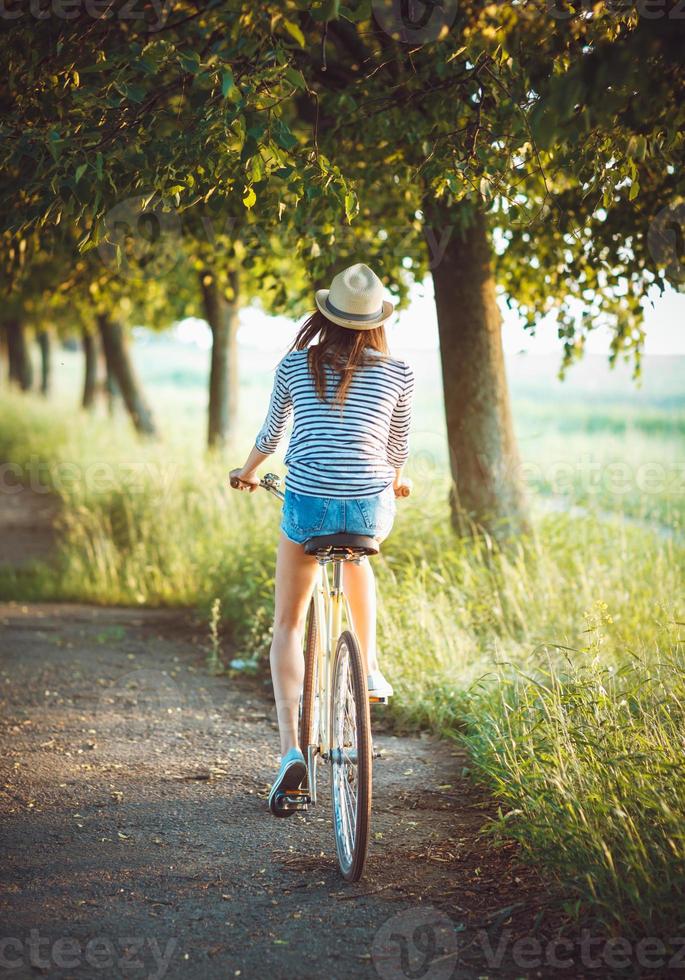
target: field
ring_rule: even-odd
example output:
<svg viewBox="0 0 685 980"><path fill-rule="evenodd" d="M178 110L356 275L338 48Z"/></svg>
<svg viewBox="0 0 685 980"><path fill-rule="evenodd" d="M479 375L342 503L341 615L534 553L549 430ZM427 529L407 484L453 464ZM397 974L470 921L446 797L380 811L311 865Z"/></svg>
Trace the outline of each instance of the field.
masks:
<svg viewBox="0 0 685 980"><path fill-rule="evenodd" d="M682 762L685 691L682 651L685 471L685 358L647 358L641 388L635 389L626 368L610 373L601 358L589 358L558 383L554 358L511 358L508 366L517 432L535 518L533 535L507 550L454 538L448 526L446 457L436 353L423 351L410 356L418 378L412 460L408 470L417 492L401 507L394 531L376 565L381 594L380 655L397 691L392 717L398 730L428 728L469 743L475 777L486 781L503 806L497 831L520 840L533 860L559 881L570 911L593 916L622 936L677 935L685 892L685 777ZM53 401L2 393L0 397L0 459L14 463L12 474L39 489L55 488L64 501L58 570L37 566L0 573L2 597L80 599L108 604L194 605L208 613L217 598L238 657L259 669L268 649L277 507L265 494L246 497L226 490L227 467L239 465L263 416L277 352L243 349L240 444L221 458L206 459L203 449L207 352L149 336L135 348L140 372L164 433L159 445L135 440L122 410L85 419L75 412L81 382L78 353L59 351Z"/></svg>

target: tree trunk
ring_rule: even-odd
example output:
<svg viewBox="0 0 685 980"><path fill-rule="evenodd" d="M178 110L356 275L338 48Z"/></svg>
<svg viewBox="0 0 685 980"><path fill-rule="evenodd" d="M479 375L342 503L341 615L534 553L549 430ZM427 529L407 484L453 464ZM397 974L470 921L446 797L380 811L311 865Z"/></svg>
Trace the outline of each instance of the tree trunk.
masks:
<svg viewBox="0 0 685 980"><path fill-rule="evenodd" d="M502 538L527 529L527 513L510 407L501 336L501 316L497 305L489 239L485 216L476 211L466 227L455 209L451 212L434 200L425 201L426 235L429 246L433 249L444 233L450 232L444 251L433 258L432 269L438 321L450 464L453 483L450 498L453 524L460 533L483 529Z"/></svg>
<svg viewBox="0 0 685 980"><path fill-rule="evenodd" d="M82 401L82 407L87 410L93 410L95 406L95 402L97 389L97 371L98 359L96 337L94 333L84 330L82 336L82 344L84 356L84 381Z"/></svg>
<svg viewBox="0 0 685 980"><path fill-rule="evenodd" d="M199 275L203 298L205 317L212 331L212 343L209 384L208 443L209 448L219 448L234 436L237 427L238 405L238 363L237 340L239 290L239 278L237 270L230 272L229 279L232 295L231 300L226 299L219 288L216 275L211 269L203 269Z"/></svg>
<svg viewBox="0 0 685 980"><path fill-rule="evenodd" d="M41 377L40 390L42 395L46 396L50 393L52 381L52 338L49 330L40 330L37 335L37 339L41 356Z"/></svg>
<svg viewBox="0 0 685 980"><path fill-rule="evenodd" d="M14 318L5 322L6 326L9 362L9 381L16 384L24 391L29 390L33 383L33 368L26 340L23 322L19 318Z"/></svg>
<svg viewBox="0 0 685 980"><path fill-rule="evenodd" d="M121 394L117 382L110 365L106 358L103 349L102 356L105 370L104 391L107 401L107 410L110 417L114 416L121 399Z"/></svg>
<svg viewBox="0 0 685 980"><path fill-rule="evenodd" d="M144 435L155 436L157 432L152 413L146 401L133 367L122 325L114 321L106 314L97 314L98 325L108 371L115 379L131 418L137 431Z"/></svg>
<svg viewBox="0 0 685 980"><path fill-rule="evenodd" d="M7 330L4 324L0 322L0 381L4 384L6 379L9 384L9 358Z"/></svg>

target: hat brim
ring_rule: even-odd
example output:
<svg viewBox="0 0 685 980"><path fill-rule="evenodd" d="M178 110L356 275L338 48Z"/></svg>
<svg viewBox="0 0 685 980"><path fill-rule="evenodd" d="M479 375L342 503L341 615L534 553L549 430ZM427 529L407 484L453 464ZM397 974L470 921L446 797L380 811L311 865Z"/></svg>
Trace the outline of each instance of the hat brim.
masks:
<svg viewBox="0 0 685 980"><path fill-rule="evenodd" d="M341 317L329 311L326 306L326 299L331 291L328 289L318 289L315 294L315 301L318 309L324 316L333 322L341 326L357 330L367 330L372 329L382 324L391 316L394 311L394 303L383 299L383 307L381 315L376 319L372 321L360 321Z"/></svg>

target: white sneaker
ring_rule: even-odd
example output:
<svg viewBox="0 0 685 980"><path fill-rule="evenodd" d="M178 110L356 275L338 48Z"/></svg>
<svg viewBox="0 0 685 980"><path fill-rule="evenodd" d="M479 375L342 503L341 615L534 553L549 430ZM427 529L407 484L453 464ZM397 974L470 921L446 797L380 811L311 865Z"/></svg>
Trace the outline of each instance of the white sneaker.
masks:
<svg viewBox="0 0 685 980"><path fill-rule="evenodd" d="M369 697L388 698L392 696L394 692L392 687L379 669L369 674L367 679Z"/></svg>

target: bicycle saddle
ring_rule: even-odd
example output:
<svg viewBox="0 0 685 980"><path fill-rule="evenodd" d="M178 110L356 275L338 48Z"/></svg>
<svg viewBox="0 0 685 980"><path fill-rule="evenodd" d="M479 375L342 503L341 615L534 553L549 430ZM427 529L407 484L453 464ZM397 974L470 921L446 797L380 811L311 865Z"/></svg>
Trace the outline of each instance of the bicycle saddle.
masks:
<svg viewBox="0 0 685 980"><path fill-rule="evenodd" d="M369 555L377 555L380 550L379 542L373 537L363 535L343 533L317 536L310 538L304 542L305 553L309 555L325 555L329 557L345 557L350 553Z"/></svg>

